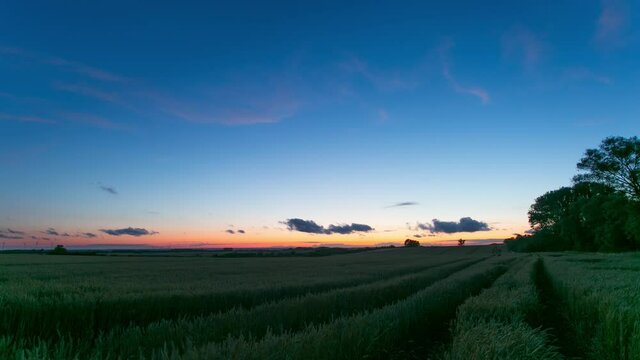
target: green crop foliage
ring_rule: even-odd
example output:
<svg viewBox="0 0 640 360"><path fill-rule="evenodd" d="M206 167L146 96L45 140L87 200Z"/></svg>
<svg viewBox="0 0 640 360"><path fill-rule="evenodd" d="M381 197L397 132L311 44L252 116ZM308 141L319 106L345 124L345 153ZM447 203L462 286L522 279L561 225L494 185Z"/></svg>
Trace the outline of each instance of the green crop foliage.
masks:
<svg viewBox="0 0 640 360"><path fill-rule="evenodd" d="M450 348L442 358L449 360L458 360L475 359L479 360L500 359L557 359L561 357L554 347L550 346L548 334L531 325L537 321L541 305L534 279L536 275L535 259L530 257L514 266L490 287L477 296L468 299L458 310L453 330L453 340Z"/></svg>
<svg viewBox="0 0 640 360"><path fill-rule="evenodd" d="M201 256L64 256L0 254L0 359L14 360L221 359L381 359L432 358L448 360L479 359L554 359L567 358L639 360L640 348L640 256L634 254L545 253L538 256L508 253L496 257L491 247L388 249L319 257L284 257L216 258Z"/></svg>
<svg viewBox="0 0 640 360"><path fill-rule="evenodd" d="M609 254L577 255L545 258L545 271L557 300L558 312L563 318L569 337L568 342L577 345L577 351L587 359L610 359L635 360L640 359L640 259L637 254Z"/></svg>

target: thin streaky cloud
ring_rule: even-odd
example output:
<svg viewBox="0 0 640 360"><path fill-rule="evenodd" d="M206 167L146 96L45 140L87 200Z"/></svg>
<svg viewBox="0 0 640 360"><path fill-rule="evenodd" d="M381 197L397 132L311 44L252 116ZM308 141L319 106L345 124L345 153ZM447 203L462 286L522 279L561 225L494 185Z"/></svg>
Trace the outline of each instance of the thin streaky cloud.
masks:
<svg viewBox="0 0 640 360"><path fill-rule="evenodd" d="M0 233L0 239L15 240L23 239L23 237L18 235L9 235L2 233Z"/></svg>
<svg viewBox="0 0 640 360"><path fill-rule="evenodd" d="M583 67L573 67L565 70L564 74L565 78L575 81L581 81L594 82L599 83L605 85L609 85L613 83L612 79L608 76L597 74L587 68Z"/></svg>
<svg viewBox="0 0 640 360"><path fill-rule="evenodd" d="M161 95L156 92L141 92L141 96L152 102L154 107L164 113L189 122L205 124L209 123L226 125L231 126L278 123L294 115L299 110L299 103L294 97L287 94L260 95L264 98L251 98L234 104L230 102L221 106L215 105L222 100L197 102L181 100L171 96Z"/></svg>
<svg viewBox="0 0 640 360"><path fill-rule="evenodd" d="M378 71L371 68L368 63L357 57L352 57L350 60L340 63L340 68L350 74L359 75L375 87L378 91L389 92L411 89L417 86L417 82L413 79L410 79L409 76L404 76L398 73Z"/></svg>
<svg viewBox="0 0 640 360"><path fill-rule="evenodd" d="M392 205L386 206L386 208L402 207L411 206L415 206L420 204L417 202L412 201L408 201L406 202L402 202L396 203Z"/></svg>
<svg viewBox="0 0 640 360"><path fill-rule="evenodd" d="M468 86L460 84L456 78L453 75L450 68L451 68L448 56L449 51L453 47L453 43L449 42L440 49L440 53L442 60L442 74L447 81L456 93L466 94L474 96L481 100L482 104L488 104L490 101L490 94L484 88L476 86Z"/></svg>
<svg viewBox="0 0 640 360"><path fill-rule="evenodd" d="M20 115L14 114L0 113L0 120L10 121L25 122L37 123L48 124L54 124L57 122L54 120L38 116L30 115Z"/></svg>
<svg viewBox="0 0 640 360"><path fill-rule="evenodd" d="M129 129L127 126L120 124L114 122L108 119L98 116L92 114L76 113L67 112L65 113L61 113L60 116L70 121L81 124L89 125L95 127L104 129L117 130L125 130Z"/></svg>
<svg viewBox="0 0 640 360"><path fill-rule="evenodd" d="M120 100L118 94L112 93L97 89L93 87L82 84L72 84L57 82L53 82L53 88L57 90L63 91L97 99L102 101L120 104Z"/></svg>
<svg viewBox="0 0 640 360"><path fill-rule="evenodd" d="M129 80L126 77L115 74L105 70L83 64L83 63L66 59L60 57L43 54L19 48L4 47L0 47L0 54L11 55L29 59L37 62L54 66L66 71L80 74L93 79L111 82L125 82Z"/></svg>
<svg viewBox="0 0 640 360"><path fill-rule="evenodd" d="M100 185L100 189L103 191L112 195L117 195L118 193L118 192L114 187L108 186Z"/></svg>

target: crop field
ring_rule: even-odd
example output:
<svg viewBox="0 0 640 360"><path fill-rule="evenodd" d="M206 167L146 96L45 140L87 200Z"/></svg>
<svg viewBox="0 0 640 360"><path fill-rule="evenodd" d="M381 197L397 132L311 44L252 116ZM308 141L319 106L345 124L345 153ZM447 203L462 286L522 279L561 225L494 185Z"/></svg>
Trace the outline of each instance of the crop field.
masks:
<svg viewBox="0 0 640 360"><path fill-rule="evenodd" d="M640 359L640 254L544 253L540 255L507 253L496 256L490 247L383 248L350 254L314 257L219 258L202 256L55 256L40 254L0 254L0 359L444 359Z"/></svg>

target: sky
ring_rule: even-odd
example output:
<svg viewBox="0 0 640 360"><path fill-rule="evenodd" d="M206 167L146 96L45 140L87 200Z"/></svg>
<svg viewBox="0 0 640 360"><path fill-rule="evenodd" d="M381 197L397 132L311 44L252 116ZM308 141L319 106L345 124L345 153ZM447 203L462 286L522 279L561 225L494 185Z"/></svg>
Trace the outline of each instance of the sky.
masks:
<svg viewBox="0 0 640 360"><path fill-rule="evenodd" d="M436 245L449 244L461 238L474 242L494 242L528 230L527 210L538 195L569 184L584 150L596 147L605 136L638 136L640 54L638 2L619 0L589 1L453 1L442 2L408 1L269 2L265 1L151 1L8 1L0 3L0 239L3 248L39 248L62 244L68 246L237 247L401 244L407 237Z"/></svg>

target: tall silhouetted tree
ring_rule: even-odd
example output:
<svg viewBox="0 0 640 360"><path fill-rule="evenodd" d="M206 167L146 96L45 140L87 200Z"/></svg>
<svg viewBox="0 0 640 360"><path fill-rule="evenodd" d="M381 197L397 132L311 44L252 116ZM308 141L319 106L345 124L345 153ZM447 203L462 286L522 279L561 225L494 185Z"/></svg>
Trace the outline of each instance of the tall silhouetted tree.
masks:
<svg viewBox="0 0 640 360"><path fill-rule="evenodd" d="M528 212L530 224L535 233L530 236L518 236L504 241L510 249L518 251L544 251L567 250L594 251L631 251L640 249L640 140L636 137L609 137L604 139L598 149L588 149L576 167L583 172L575 176L573 186L550 191L535 199Z"/></svg>
<svg viewBox="0 0 640 360"><path fill-rule="evenodd" d="M611 137L605 138L597 149L587 149L584 156L577 165L577 168L584 173L575 176L573 180L577 183L586 181L603 183L612 187L626 194L636 200L640 200L640 141L636 136L628 138L620 137Z"/></svg>

